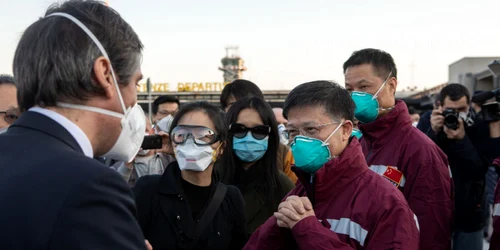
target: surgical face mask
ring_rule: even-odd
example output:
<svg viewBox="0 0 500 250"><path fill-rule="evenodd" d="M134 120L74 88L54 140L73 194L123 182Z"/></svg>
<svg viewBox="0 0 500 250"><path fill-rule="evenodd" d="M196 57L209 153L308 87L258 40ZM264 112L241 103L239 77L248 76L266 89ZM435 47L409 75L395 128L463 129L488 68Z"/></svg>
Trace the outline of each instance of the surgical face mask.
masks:
<svg viewBox="0 0 500 250"><path fill-rule="evenodd" d="M268 148L268 141L269 137L264 137L266 138L260 140L256 139L252 136L249 131L246 136L242 138L233 137L233 149L235 154L241 161L246 162L253 162L257 161L263 157L266 152Z"/></svg>
<svg viewBox="0 0 500 250"><path fill-rule="evenodd" d="M280 139L280 143L285 144L283 145L288 145L289 141L288 140L284 134L284 132L286 129L285 125L283 124L279 124L278 126L278 130Z"/></svg>
<svg viewBox="0 0 500 250"><path fill-rule="evenodd" d="M361 131L357 129L353 129L351 135L352 136L357 137L355 138L360 139L362 137L362 133Z"/></svg>
<svg viewBox="0 0 500 250"><path fill-rule="evenodd" d="M377 99L380 92L386 84L388 80L392 73L391 71L387 78L374 95L364 92L352 91L351 96L355 104L355 117L359 122L364 123L368 123L372 122L376 120L378 116L380 111L383 110L391 109L394 107L388 108L381 108Z"/></svg>
<svg viewBox="0 0 500 250"><path fill-rule="evenodd" d="M142 143L144 138L143 136L146 126L146 122L144 118L144 113L141 107L137 104L127 108L124 103L112 65L110 65L113 81L118 94L123 113L119 113L95 107L68 103L57 103L57 106L62 107L90 111L115 117L121 119L121 131L114 145L108 152L102 156L107 157L117 160L128 162L132 161L138 152ZM105 58L111 62L107 53L101 43L87 27L77 19L72 16L65 13L56 12L45 18L58 16L66 18L70 20L80 27L92 40Z"/></svg>
<svg viewBox="0 0 500 250"><path fill-rule="evenodd" d="M213 150L210 145L205 145L201 146L195 144L193 140L188 139L182 144L177 145L174 149L176 159L181 170L188 170L201 172L206 170L210 164L216 160L216 150Z"/></svg>
<svg viewBox="0 0 500 250"><path fill-rule="evenodd" d="M156 133L158 133L161 131L168 133L170 130L171 124L173 120L174 117L170 115L167 116L163 118L159 121L158 122L155 128Z"/></svg>
<svg viewBox="0 0 500 250"><path fill-rule="evenodd" d="M330 149L328 147L329 143L329 139L339 130L343 123L340 123L334 131L329 135L325 141L320 140L315 138L311 138L303 136L296 136L291 146L292 153L295 160L295 166L300 169L310 174L314 174L330 160L330 159L336 157L331 155Z"/></svg>

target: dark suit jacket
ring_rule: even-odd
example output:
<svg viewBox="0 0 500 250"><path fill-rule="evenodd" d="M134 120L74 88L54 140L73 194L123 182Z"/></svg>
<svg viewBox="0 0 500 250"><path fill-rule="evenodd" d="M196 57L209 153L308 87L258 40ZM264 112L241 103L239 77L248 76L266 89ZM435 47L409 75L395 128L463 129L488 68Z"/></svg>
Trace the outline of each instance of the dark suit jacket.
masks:
<svg viewBox="0 0 500 250"><path fill-rule="evenodd" d="M118 173L95 160L85 156L76 141L67 130L51 119L36 112L26 112L9 128L8 132L0 136L0 225L2 229L0 236L0 249L24 250L55 249L67 250L84 249L94 250L127 249L146 249L143 236L135 219L135 206L131 191Z"/></svg>

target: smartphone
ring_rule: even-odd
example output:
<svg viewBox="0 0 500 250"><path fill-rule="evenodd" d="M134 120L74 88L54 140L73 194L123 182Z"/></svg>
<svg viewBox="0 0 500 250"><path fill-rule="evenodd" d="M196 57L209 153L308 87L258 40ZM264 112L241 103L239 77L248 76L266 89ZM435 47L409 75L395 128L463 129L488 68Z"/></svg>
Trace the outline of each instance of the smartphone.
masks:
<svg viewBox="0 0 500 250"><path fill-rule="evenodd" d="M163 145L162 140L162 136L160 135L147 135L149 136L145 136L143 142L141 146L142 149L161 149Z"/></svg>

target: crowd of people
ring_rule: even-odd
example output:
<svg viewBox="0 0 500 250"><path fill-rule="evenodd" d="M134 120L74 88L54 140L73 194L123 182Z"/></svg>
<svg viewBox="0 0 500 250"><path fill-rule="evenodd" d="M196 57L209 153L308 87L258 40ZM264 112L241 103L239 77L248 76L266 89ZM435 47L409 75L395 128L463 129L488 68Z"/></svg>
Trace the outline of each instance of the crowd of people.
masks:
<svg viewBox="0 0 500 250"><path fill-rule="evenodd" d="M142 79L141 62L143 45L131 26L114 10L97 1L70 0L50 7L44 17L31 24L24 32L16 49L13 66L14 76L0 75L0 219L6 229L2 233L2 249L156 249L202 249L237 250L320 249L483 250L483 237L491 241L490 250L500 249L500 204L500 190L494 191L498 178L496 171L500 164L500 121L479 115L485 102L473 102L469 91L463 85L450 83L441 90L431 111L421 115L394 96L398 85L396 64L389 53L376 49L364 49L353 52L343 65L344 85L322 80L299 84L289 93L282 107L270 107L256 83L240 79L226 85L221 94L219 105L202 102L182 103L174 96L161 96L154 101L150 117L137 103L137 84ZM162 141L156 148L146 148L142 142L154 134Z"/></svg>

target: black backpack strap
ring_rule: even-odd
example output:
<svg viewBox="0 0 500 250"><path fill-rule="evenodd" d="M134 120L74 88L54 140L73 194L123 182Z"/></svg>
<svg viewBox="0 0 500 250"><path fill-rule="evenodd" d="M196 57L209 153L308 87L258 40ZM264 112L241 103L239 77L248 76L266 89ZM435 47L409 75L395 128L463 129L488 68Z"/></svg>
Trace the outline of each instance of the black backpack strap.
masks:
<svg viewBox="0 0 500 250"><path fill-rule="evenodd" d="M227 186L222 183L218 182L215 192L209 204L206 209L200 217L200 221L196 224L195 229L195 237L198 239L201 235L203 231L210 223L214 217L220 206L227 192Z"/></svg>

